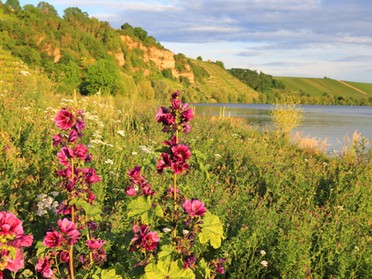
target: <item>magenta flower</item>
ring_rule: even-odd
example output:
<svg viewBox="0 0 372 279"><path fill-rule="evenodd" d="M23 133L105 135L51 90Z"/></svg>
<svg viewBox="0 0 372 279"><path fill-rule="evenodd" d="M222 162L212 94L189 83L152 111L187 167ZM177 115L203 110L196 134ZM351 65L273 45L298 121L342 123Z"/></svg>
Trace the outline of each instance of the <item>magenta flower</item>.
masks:
<svg viewBox="0 0 372 279"><path fill-rule="evenodd" d="M75 125L76 130L80 133L85 127L84 117L83 112L79 110L77 114L77 117Z"/></svg>
<svg viewBox="0 0 372 279"><path fill-rule="evenodd" d="M160 238L157 234L157 232L148 232L142 239L142 245L146 250L151 251L155 249L156 249L157 245L160 240Z"/></svg>
<svg viewBox="0 0 372 279"><path fill-rule="evenodd" d="M79 237L80 237L80 233L76 228L76 224L66 218L62 219L64 220L58 220L57 225L58 223L59 228L61 233L68 238L68 243L69 245L73 244L77 242Z"/></svg>
<svg viewBox="0 0 372 279"><path fill-rule="evenodd" d="M65 240L61 234L55 231L51 231L53 232L47 232L45 237L44 238L43 242L44 246L49 247L47 248L52 248L60 246Z"/></svg>
<svg viewBox="0 0 372 279"><path fill-rule="evenodd" d="M41 273L43 277L48 278L52 278L53 276L53 271L51 270L50 263L48 257L44 257L46 258L40 258L39 257L38 262L35 267L37 272Z"/></svg>
<svg viewBox="0 0 372 279"><path fill-rule="evenodd" d="M74 130L70 130L69 136L68 137L68 141L71 142L75 142L79 137L79 136L78 132Z"/></svg>
<svg viewBox="0 0 372 279"><path fill-rule="evenodd" d="M59 163L65 166L69 166L69 159L73 158L74 156L74 150L72 148L66 147L62 147L58 153L57 154L59 161Z"/></svg>
<svg viewBox="0 0 372 279"><path fill-rule="evenodd" d="M196 259L195 255L190 255L192 256L187 256L184 258L184 262L183 267L184 269L191 268L191 269L195 267Z"/></svg>
<svg viewBox="0 0 372 279"><path fill-rule="evenodd" d="M191 156L191 152L188 146L182 144L178 144L178 145L172 147L171 149L174 161L183 162L190 158Z"/></svg>
<svg viewBox="0 0 372 279"><path fill-rule="evenodd" d="M88 150L86 146L82 144L78 144L78 146L77 144L74 150L74 155L80 159L83 160L85 160L88 154Z"/></svg>
<svg viewBox="0 0 372 279"><path fill-rule="evenodd" d="M83 177L87 183L92 184L101 180L99 176L97 174L94 168L86 168L82 170L83 176Z"/></svg>
<svg viewBox="0 0 372 279"><path fill-rule="evenodd" d="M61 251L59 254L61 262L68 263L69 261L69 253L66 251Z"/></svg>
<svg viewBox="0 0 372 279"><path fill-rule="evenodd" d="M125 190L126 195L131 196L135 196L137 193L137 191L133 185L129 185Z"/></svg>
<svg viewBox="0 0 372 279"><path fill-rule="evenodd" d="M62 140L63 140L63 136L60 134L56 134L52 136L53 146L54 147L59 146L57 145L61 144Z"/></svg>
<svg viewBox="0 0 372 279"><path fill-rule="evenodd" d="M184 209L191 217L202 216L203 216L206 211L206 209L203 202L200 201L196 199L195 199L191 201L190 200L186 200L182 205Z"/></svg>
<svg viewBox="0 0 372 279"><path fill-rule="evenodd" d="M185 121L190 121L194 118L194 114L192 109L190 108L188 109L183 112L182 113L182 117L183 117Z"/></svg>
<svg viewBox="0 0 372 279"><path fill-rule="evenodd" d="M5 268L13 272L15 272L19 270L20 269L24 268L24 261L21 250L19 248L15 248L16 251L15 258L14 258L8 254L5 258L7 263L6 267Z"/></svg>
<svg viewBox="0 0 372 279"><path fill-rule="evenodd" d="M136 165L133 169L127 172L128 176L130 176L133 180L137 181L135 180L139 180L140 177L141 167L137 166Z"/></svg>
<svg viewBox="0 0 372 279"><path fill-rule="evenodd" d="M92 250L97 250L101 248L106 242L104 239L104 241L102 240L96 239L86 240L86 245Z"/></svg>
<svg viewBox="0 0 372 279"><path fill-rule="evenodd" d="M181 104L181 100L177 99L173 99L171 103L172 103L172 108L176 110L178 110L181 106L182 102Z"/></svg>
<svg viewBox="0 0 372 279"><path fill-rule="evenodd" d="M64 108L58 112L56 118L55 116L54 120L57 126L63 130L67 130L71 128L74 124L74 116L72 112Z"/></svg>
<svg viewBox="0 0 372 279"><path fill-rule="evenodd" d="M175 161L171 163L171 167L172 169L175 174L181 174L185 171L189 169L189 165L181 161Z"/></svg>

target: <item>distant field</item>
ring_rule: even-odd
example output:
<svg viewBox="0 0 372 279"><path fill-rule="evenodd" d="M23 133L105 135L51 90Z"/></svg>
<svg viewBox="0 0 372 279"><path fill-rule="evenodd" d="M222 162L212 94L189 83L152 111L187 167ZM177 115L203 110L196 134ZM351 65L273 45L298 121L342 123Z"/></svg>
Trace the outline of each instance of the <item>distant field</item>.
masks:
<svg viewBox="0 0 372 279"><path fill-rule="evenodd" d="M361 90L362 90L368 94L368 96L372 96L372 84L368 83L354 82L346 82L349 84Z"/></svg>
<svg viewBox="0 0 372 279"><path fill-rule="evenodd" d="M347 86L336 80L328 78L313 78L291 77L274 77L284 83L286 87L285 91L293 91L297 92L301 91L314 97L319 97L326 93L336 96L351 97L358 99L366 98L367 97L372 96L372 84L344 81L342 81L366 93L365 94Z"/></svg>

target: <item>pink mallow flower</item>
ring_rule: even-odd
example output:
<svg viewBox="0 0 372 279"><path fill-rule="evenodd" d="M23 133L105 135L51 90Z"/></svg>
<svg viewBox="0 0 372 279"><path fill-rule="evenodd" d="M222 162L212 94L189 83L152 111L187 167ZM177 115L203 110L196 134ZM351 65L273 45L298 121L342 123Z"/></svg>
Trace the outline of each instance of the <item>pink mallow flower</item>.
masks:
<svg viewBox="0 0 372 279"><path fill-rule="evenodd" d="M190 121L194 118L194 114L192 108L190 108L182 112L182 117L184 121Z"/></svg>
<svg viewBox="0 0 372 279"><path fill-rule="evenodd" d="M56 125L63 130L67 130L71 128L74 124L74 116L72 112L67 109L64 108L59 111L54 119Z"/></svg>
<svg viewBox="0 0 372 279"><path fill-rule="evenodd" d="M196 199L195 199L191 201L190 200L186 200L182 205L184 209L191 217L202 216L203 216L206 211L206 209L203 202L200 201Z"/></svg>
<svg viewBox="0 0 372 279"><path fill-rule="evenodd" d="M76 145L76 146L74 150L74 155L80 159L83 160L85 160L88 155L88 149L85 145L81 144L80 144Z"/></svg>
<svg viewBox="0 0 372 279"><path fill-rule="evenodd" d="M57 225L58 223L59 228L61 233L68 238L68 243L69 245L73 244L77 242L80 236L80 232L76 229L76 224L66 218L62 219L64 220L58 220Z"/></svg>
<svg viewBox="0 0 372 279"><path fill-rule="evenodd" d="M151 251L155 249L156 249L157 245L160 240L160 238L157 234L157 232L148 232L142 239L142 245L146 250Z"/></svg>
<svg viewBox="0 0 372 279"><path fill-rule="evenodd" d="M191 152L188 146L187 145L179 144L177 145L176 145L171 148L172 153L173 157L172 155L173 160L178 161L185 161L191 157Z"/></svg>
<svg viewBox="0 0 372 279"><path fill-rule="evenodd" d="M45 238L44 236L43 245L49 248L52 248L57 247L61 245L65 239L63 237L59 232L54 231L50 232L47 232Z"/></svg>
<svg viewBox="0 0 372 279"><path fill-rule="evenodd" d="M22 223L14 214L2 211L0 213L0 269L1 267L0 276L1 279L3 275L2 270L7 269L13 272L16 272L20 269L24 267L24 261L21 249L21 247L26 247L31 246L33 239L32 235L24 235Z"/></svg>
<svg viewBox="0 0 372 279"><path fill-rule="evenodd" d="M85 168L82 170L83 176L84 178L87 183L92 184L96 182L97 182L101 181L100 177L97 174L94 168Z"/></svg>
<svg viewBox="0 0 372 279"><path fill-rule="evenodd" d="M65 166L69 166L69 159L74 157L74 150L72 148L66 147L62 147L60 150L60 152L57 152L57 156L59 160L59 163Z"/></svg>
<svg viewBox="0 0 372 279"><path fill-rule="evenodd" d="M41 273L44 278L52 278L53 276L53 272L50 266L49 258L47 257L43 258L39 258L38 261L38 262L35 267L37 272Z"/></svg>
<svg viewBox="0 0 372 279"><path fill-rule="evenodd" d="M91 249L89 250L97 250L101 248L106 242L105 240L93 239L86 241L86 245Z"/></svg>

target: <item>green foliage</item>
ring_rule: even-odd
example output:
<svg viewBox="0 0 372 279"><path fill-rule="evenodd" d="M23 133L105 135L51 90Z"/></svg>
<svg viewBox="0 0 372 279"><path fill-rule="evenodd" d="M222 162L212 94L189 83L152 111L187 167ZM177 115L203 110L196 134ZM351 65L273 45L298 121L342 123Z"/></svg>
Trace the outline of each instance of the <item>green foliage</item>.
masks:
<svg viewBox="0 0 372 279"><path fill-rule="evenodd" d="M220 217L226 237L216 252L227 259L226 278L368 278L372 267L370 243L371 189L372 178L371 151L367 151L357 142L349 153L334 157L310 154L297 149L286 139L278 136L270 130L261 132L233 119L213 119L199 115L197 111L191 132L187 137L194 157L200 157L190 163L193 167L189 174L178 181L185 186L183 190L189 197L197 197L204 201L207 208ZM34 245L27 253L24 275L17 273L15 278L32 278L34 269L30 262L50 223L57 218L52 212L44 216L36 215L38 194L55 192L56 179L53 170L55 153L50 138L56 132L52 120L58 108L76 104L87 113L86 139L92 147L94 165L101 176L99 203L104 216L98 224L107 230L105 234L111 245L108 251L108 265L115 268L117 277L130 278L135 264L139 261L129 259L129 244L132 236L125 233L132 228L132 224L123 213L127 211L130 201L123 193L127 184L125 170L132 168L135 162L148 162L146 172L156 168L153 152L164 137L153 119L157 109L150 102L134 101L137 90L132 77L126 76L126 87L131 88L131 98L125 99L120 96L94 96L70 98L65 95L53 95L54 87L47 78L17 60L7 52L0 51L1 61L6 67L1 68L1 79L7 81L0 84L0 184L0 210L10 210L23 220L25 233L34 235ZM153 185L160 185L165 189L170 185L160 183L161 179L156 174L150 177ZM164 261L173 251L162 245L161 251ZM208 179L196 166L202 163L209 173ZM195 271L197 278L210 278L201 271ZM114 278L114 272L110 268L101 274L109 273ZM19 75L22 70L29 71L29 76ZM140 145L150 148L145 153ZM267 261L267 267L263 266L262 261ZM112 159L112 164L105 160Z"/></svg>
<svg viewBox="0 0 372 279"><path fill-rule="evenodd" d="M99 60L88 68L84 81L81 86L81 92L86 95L91 95L100 92L105 95L114 95L119 94L123 88L121 81L121 76L117 67L115 63L109 60Z"/></svg>
<svg viewBox="0 0 372 279"><path fill-rule="evenodd" d="M288 135L291 131L301 125L304 115L303 117L304 111L298 105L294 104L276 104L273 109L272 112L272 116L273 122L276 128L281 132Z"/></svg>
<svg viewBox="0 0 372 279"><path fill-rule="evenodd" d="M223 69L225 69L224 63L222 61L216 60L215 64Z"/></svg>
<svg viewBox="0 0 372 279"><path fill-rule="evenodd" d="M185 55L181 53L178 53L180 54L174 55L175 63L175 68L178 72L182 72L186 70L186 65L188 65L188 61Z"/></svg>
<svg viewBox="0 0 372 279"><path fill-rule="evenodd" d="M268 94L275 88L284 89L285 85L279 80L275 79L270 75L265 74L261 72L257 74L257 71L247 69L233 68L229 70L229 72L240 80L248 85L257 91L263 93Z"/></svg>

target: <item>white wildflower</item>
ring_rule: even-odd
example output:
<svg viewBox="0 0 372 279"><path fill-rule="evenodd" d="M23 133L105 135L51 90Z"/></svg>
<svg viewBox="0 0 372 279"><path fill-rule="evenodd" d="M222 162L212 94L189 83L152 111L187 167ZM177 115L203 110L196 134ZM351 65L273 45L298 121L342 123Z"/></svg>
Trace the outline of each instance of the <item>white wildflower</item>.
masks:
<svg viewBox="0 0 372 279"><path fill-rule="evenodd" d="M45 198L48 196L44 193L40 194L37 196L37 199L41 199L40 200Z"/></svg>
<svg viewBox="0 0 372 279"><path fill-rule="evenodd" d="M100 134L98 134L100 133L96 131L93 133L93 137L97 139L102 139L102 135Z"/></svg>
<svg viewBox="0 0 372 279"><path fill-rule="evenodd" d="M145 146L142 145L138 147L140 148L142 152L149 154L154 153L150 146Z"/></svg>
<svg viewBox="0 0 372 279"><path fill-rule="evenodd" d="M131 154L134 156L138 154L137 152L133 151Z"/></svg>
<svg viewBox="0 0 372 279"><path fill-rule="evenodd" d="M59 195L59 192L56 191L52 191L54 192L51 192L51 194L54 198L55 197Z"/></svg>
<svg viewBox="0 0 372 279"><path fill-rule="evenodd" d="M118 130L117 132L119 135L124 137L125 136L125 132L122 130Z"/></svg>
<svg viewBox="0 0 372 279"><path fill-rule="evenodd" d="M268 262L265 260L261 261L260 264L264 267L268 267Z"/></svg>
<svg viewBox="0 0 372 279"><path fill-rule="evenodd" d="M213 155L217 158L221 158L223 157L219 154L215 154Z"/></svg>
<svg viewBox="0 0 372 279"><path fill-rule="evenodd" d="M171 229L170 228L164 228L161 230L165 233L167 233L171 232Z"/></svg>
<svg viewBox="0 0 372 279"><path fill-rule="evenodd" d="M112 159L107 159L104 163L113 165L113 163L114 163Z"/></svg>
<svg viewBox="0 0 372 279"><path fill-rule="evenodd" d="M262 256L266 255L266 251L265 250L261 250L260 253Z"/></svg>
<svg viewBox="0 0 372 279"><path fill-rule="evenodd" d="M189 234L189 231L184 229L185 230L182 230L183 235L185 236Z"/></svg>

